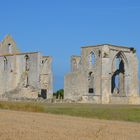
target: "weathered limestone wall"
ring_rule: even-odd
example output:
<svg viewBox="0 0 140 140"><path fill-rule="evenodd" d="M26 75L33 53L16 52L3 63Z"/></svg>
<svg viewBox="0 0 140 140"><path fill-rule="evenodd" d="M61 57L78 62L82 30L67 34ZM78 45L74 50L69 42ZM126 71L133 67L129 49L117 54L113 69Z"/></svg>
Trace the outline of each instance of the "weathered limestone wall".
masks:
<svg viewBox="0 0 140 140"><path fill-rule="evenodd" d="M101 93L101 87L100 89L101 81L101 76L100 78L101 74L101 50L97 47L91 48L93 47L84 47L86 48L82 48L82 60L81 58L82 62L82 70L86 71L85 72L84 74L86 75L86 90L87 90L86 94L89 95L88 90L89 89L88 84L88 77L90 72L92 72L94 77L94 86L93 84L94 91L93 95L100 95ZM90 56L93 51L94 57L93 55L94 59L93 57L94 60L90 60ZM90 62L93 61L95 62ZM90 95L92 95L91 93Z"/></svg>
<svg viewBox="0 0 140 140"><path fill-rule="evenodd" d="M65 96L66 100L67 98L75 100L82 100L85 102L91 102L99 103L100 101L101 89L100 87L101 83L101 79L100 77L101 73L101 68L100 70L101 64L101 56L100 49L97 47L93 49L92 47L87 47L89 48L82 48L82 53L81 57L79 56L72 56L71 62L72 69L71 67L72 72L65 76L64 85ZM93 85L89 85L89 75L92 74L94 83ZM89 89L90 87L94 89L94 93L89 93ZM91 60L91 53L94 52L94 60ZM94 65L91 63L93 63L95 62L95 64ZM78 66L75 64L79 64ZM95 61L93 62L90 61ZM96 98L95 96L96 94ZM94 95L94 99L93 97Z"/></svg>
<svg viewBox="0 0 140 140"><path fill-rule="evenodd" d="M65 99L69 99L76 100L82 102L102 103L105 104L112 103L117 104L115 103L122 104L140 104L138 74L138 59L134 48L131 48L118 46L107 44L102 44L104 45L90 46L86 47L82 47L82 51L81 56L72 56L72 62L71 60L72 66L72 72L65 76L64 85ZM117 75L119 78L119 80L117 84L116 77ZM80 62L80 67L77 66L77 62ZM93 58L93 57L90 56L94 56L94 61Z"/></svg>
<svg viewBox="0 0 140 140"><path fill-rule="evenodd" d="M64 91L67 91L64 95L66 99L79 100L81 100L82 96L82 95L87 93L85 82L86 82L86 79L84 74L80 72L75 72L71 73L65 76L64 85Z"/></svg>
<svg viewBox="0 0 140 140"><path fill-rule="evenodd" d="M10 35L7 35L0 44L1 44L0 47L0 55L7 54L12 53L10 54L15 53L19 53L19 51L16 47L16 43L15 42L11 37Z"/></svg>
<svg viewBox="0 0 140 140"><path fill-rule="evenodd" d="M41 59L40 53L33 53L35 54L30 54L29 57L29 73L28 71L29 77L29 85L33 86L34 88L38 88L39 90L40 86L39 80L40 68L40 64L39 66L40 62L40 57Z"/></svg>
<svg viewBox="0 0 140 140"><path fill-rule="evenodd" d="M40 74L40 81L41 89L46 89L47 91L47 98L52 98L53 96L53 81L52 66L52 57L47 56L43 56L41 59Z"/></svg>
<svg viewBox="0 0 140 140"><path fill-rule="evenodd" d="M124 87L125 85L124 90L125 92L123 96L126 96L127 98L127 103L130 104L136 104L140 103L139 94L139 87L138 83L139 85L138 78L138 59L136 55L137 54L132 51L132 50L128 48L110 47L110 62L112 61L118 52L122 52L124 58L125 66L125 82ZM116 99L118 98L118 101L120 98L120 102L122 102L122 98L121 98L117 97ZM111 101L112 102L115 100ZM112 100L111 98L110 100ZM124 100L124 97L123 98Z"/></svg>
<svg viewBox="0 0 140 140"><path fill-rule="evenodd" d="M2 93L7 92L13 90L19 86L21 87L21 88L25 86L26 76L27 73L25 69L26 65L25 58L25 54L21 54L19 55L14 55L0 56L0 61L2 65L1 64L0 71L0 84L1 82L0 91L1 91L0 94L4 94ZM28 55L30 60L29 61L29 68L28 75L29 85L35 88L39 88L39 61L36 60L40 60L39 53L33 53L31 54L26 54L27 55Z"/></svg>
<svg viewBox="0 0 140 140"><path fill-rule="evenodd" d="M71 71L73 72L77 71L81 69L81 56L72 56L71 59Z"/></svg>
<svg viewBox="0 0 140 140"><path fill-rule="evenodd" d="M8 63L5 67L4 64L4 57L0 57L0 65L1 63L0 72L0 84L1 82L0 90L0 94L1 94L6 91L11 90L15 87L14 82L13 83L14 78L15 78L13 73L12 72L11 64L15 65L12 63ZM6 61L12 62L12 57L10 57L5 60ZM12 83L11 85L9 84Z"/></svg>
<svg viewBox="0 0 140 140"><path fill-rule="evenodd" d="M53 74L51 66L52 66L52 58L49 56L43 56L38 52L36 52L20 53L16 47L16 44L14 40L9 35L5 37L5 38L0 44L0 64L1 62L0 71L0 84L1 82L0 89L0 98L6 98L10 99L15 98L13 99L28 98L38 98L39 94L41 94L41 92L42 88L46 89L46 93L43 94L47 94L46 98L52 98L53 96Z"/></svg>

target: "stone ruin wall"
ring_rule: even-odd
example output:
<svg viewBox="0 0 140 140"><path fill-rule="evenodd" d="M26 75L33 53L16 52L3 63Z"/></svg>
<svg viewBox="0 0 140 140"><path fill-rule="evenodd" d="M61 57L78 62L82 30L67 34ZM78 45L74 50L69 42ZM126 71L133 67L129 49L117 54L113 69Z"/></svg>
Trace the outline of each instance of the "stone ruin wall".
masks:
<svg viewBox="0 0 140 140"><path fill-rule="evenodd" d="M8 35L4 39L0 44L0 65L1 63L0 72L0 84L1 82L0 91L0 95L1 99L13 99L11 98L18 99L24 98L33 99L37 99L40 94L42 98L42 90L46 91L46 96L44 97L48 99L53 97L53 82L52 63L52 57L48 56L43 56L38 52L34 52L20 53L18 49L16 48L16 44L12 38Z"/></svg>
<svg viewBox="0 0 140 140"><path fill-rule="evenodd" d="M64 83L65 99L70 99L79 102L105 103L130 104L136 104L140 103L139 93L138 76L138 59L134 48L131 48L118 46L107 44L103 44L105 45L90 46L86 47L82 47L82 49L81 56L72 56L71 61L72 71L68 74L65 77ZM116 87L112 91L113 75L114 77L118 74L119 76L119 80L121 84L119 86L119 92L115 94ZM120 61L119 67L115 72L115 69L114 62L117 57ZM94 55L94 62L92 62L91 54L92 55ZM89 91L89 88L92 93L92 95Z"/></svg>

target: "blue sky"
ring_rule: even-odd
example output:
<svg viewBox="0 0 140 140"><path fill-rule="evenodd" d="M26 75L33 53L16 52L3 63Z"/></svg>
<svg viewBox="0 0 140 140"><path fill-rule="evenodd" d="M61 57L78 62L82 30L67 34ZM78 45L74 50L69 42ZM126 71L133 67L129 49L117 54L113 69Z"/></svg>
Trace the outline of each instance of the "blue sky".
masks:
<svg viewBox="0 0 140 140"><path fill-rule="evenodd" d="M0 39L1 41L6 34L11 34L21 51L27 52L32 51L40 51L44 55L49 55L53 56L54 87L55 90L63 88L63 82L64 75L70 71L70 56L73 54L80 55L80 46L92 45L106 43L131 47L135 47L137 49L137 53L140 59L140 0L5 0L0 0Z"/></svg>

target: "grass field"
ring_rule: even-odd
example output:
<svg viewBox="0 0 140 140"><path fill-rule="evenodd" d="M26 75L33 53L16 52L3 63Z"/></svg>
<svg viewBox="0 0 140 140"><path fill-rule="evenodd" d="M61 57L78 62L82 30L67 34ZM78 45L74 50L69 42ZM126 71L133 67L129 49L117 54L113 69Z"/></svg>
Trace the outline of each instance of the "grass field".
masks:
<svg viewBox="0 0 140 140"><path fill-rule="evenodd" d="M125 121L140 122L140 105L105 105L87 104L63 104L51 104L32 102L0 102L0 109L18 110L22 111L39 112L57 114L66 115L82 117L91 118L103 119L110 120L118 120Z"/></svg>

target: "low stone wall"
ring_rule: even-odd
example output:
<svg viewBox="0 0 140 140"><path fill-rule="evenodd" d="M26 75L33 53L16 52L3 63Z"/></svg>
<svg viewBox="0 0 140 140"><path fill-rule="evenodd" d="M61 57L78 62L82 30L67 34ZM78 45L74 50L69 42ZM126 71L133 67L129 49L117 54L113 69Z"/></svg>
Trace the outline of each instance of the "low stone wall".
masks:
<svg viewBox="0 0 140 140"><path fill-rule="evenodd" d="M40 97L34 98L21 97L19 98L6 98L5 96L5 98L0 96L0 101L11 101L26 102L31 102L46 103L61 103L59 104L64 103L85 103L98 104L102 104L101 98L102 97L98 95L94 96L90 96L86 95L84 97L83 95L81 99L76 101L77 100L65 99L54 99L56 98L48 99L44 99ZM128 104L139 104L140 106L140 97L137 98L123 97L110 96L110 100L109 104L125 104L123 105Z"/></svg>
<svg viewBox="0 0 140 140"><path fill-rule="evenodd" d="M110 96L110 102L108 103L113 104L128 104L128 97L122 96L123 97L117 96Z"/></svg>
<svg viewBox="0 0 140 140"><path fill-rule="evenodd" d="M95 96L91 95L86 95L82 96L82 97L81 101L78 102L83 103L88 103L101 104L101 96L99 95L93 95Z"/></svg>
<svg viewBox="0 0 140 140"><path fill-rule="evenodd" d="M34 87L29 86L28 88L21 87L17 87L17 88L8 92L3 93L0 97L0 100L5 100L9 101L18 100L24 100L33 99L37 99L38 97L38 89L32 88Z"/></svg>
<svg viewBox="0 0 140 140"><path fill-rule="evenodd" d="M122 97L118 96L119 97L115 96L110 96L110 103L113 104L140 104L140 97L136 96L133 97L132 95L132 97L130 96L131 97L121 96Z"/></svg>
<svg viewBox="0 0 140 140"><path fill-rule="evenodd" d="M131 96L133 97L128 97L128 101L130 101L127 103L132 104L139 104L140 106L140 96Z"/></svg>

